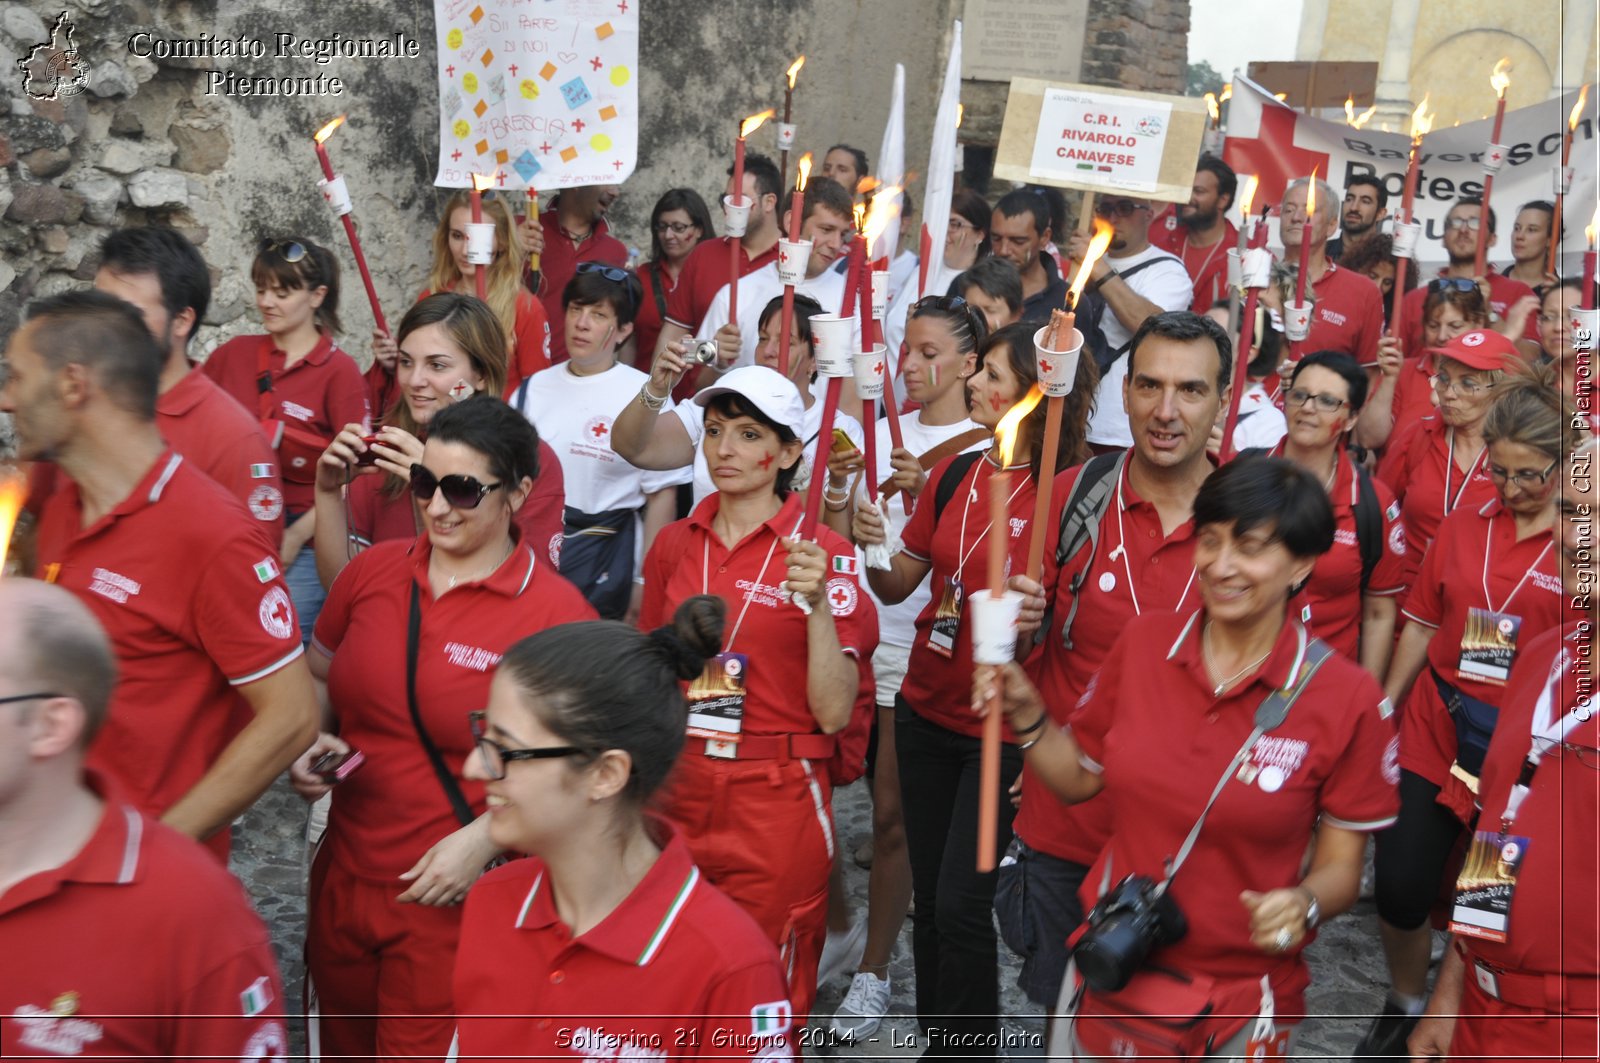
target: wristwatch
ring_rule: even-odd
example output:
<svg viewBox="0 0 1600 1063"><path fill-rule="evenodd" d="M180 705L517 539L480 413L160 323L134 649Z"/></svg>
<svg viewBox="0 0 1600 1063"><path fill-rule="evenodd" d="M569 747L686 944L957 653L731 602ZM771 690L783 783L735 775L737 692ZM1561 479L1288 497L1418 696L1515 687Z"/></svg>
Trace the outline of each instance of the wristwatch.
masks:
<svg viewBox="0 0 1600 1063"><path fill-rule="evenodd" d="M1307 931L1314 930L1319 924L1321 920L1320 905L1316 896L1310 889L1302 888L1308 899L1308 904L1305 919L1305 927Z"/></svg>

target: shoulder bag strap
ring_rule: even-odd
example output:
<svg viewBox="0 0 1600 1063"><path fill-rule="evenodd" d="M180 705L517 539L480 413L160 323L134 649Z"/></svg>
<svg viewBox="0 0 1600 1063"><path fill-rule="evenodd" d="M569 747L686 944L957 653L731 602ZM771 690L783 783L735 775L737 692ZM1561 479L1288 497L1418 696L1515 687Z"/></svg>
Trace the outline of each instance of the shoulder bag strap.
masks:
<svg viewBox="0 0 1600 1063"><path fill-rule="evenodd" d="M667 317L667 304L666 297L663 287L663 271L660 263L652 263L650 267L652 274L652 290L660 321L665 322Z"/></svg>
<svg viewBox="0 0 1600 1063"><path fill-rule="evenodd" d="M258 372L256 380L258 395L258 417L263 420L272 419L273 407L272 393L274 389L274 382L270 367L271 339L264 336L265 341L258 348Z"/></svg>
<svg viewBox="0 0 1600 1063"><path fill-rule="evenodd" d="M420 715L416 693L416 679L421 621L419 588L413 579L411 587L407 635L406 682L408 707L414 727L456 817L463 826L471 824L475 818L471 808L454 777L445 764L438 749L427 733Z"/></svg>
<svg viewBox="0 0 1600 1063"><path fill-rule="evenodd" d="M918 457L918 463L925 473L946 458L963 451L974 444L990 436L989 430L979 427L974 428L941 442ZM881 497L886 500L892 497L900 491L900 487L894 483L892 476L880 485L879 490Z"/></svg>

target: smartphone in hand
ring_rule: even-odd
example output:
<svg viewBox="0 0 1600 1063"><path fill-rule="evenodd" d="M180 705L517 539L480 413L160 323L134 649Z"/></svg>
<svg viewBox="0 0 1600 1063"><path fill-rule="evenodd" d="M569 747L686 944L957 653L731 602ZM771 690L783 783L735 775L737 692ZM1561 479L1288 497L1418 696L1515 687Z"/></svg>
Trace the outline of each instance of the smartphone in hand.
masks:
<svg viewBox="0 0 1600 1063"><path fill-rule="evenodd" d="M365 755L355 749L342 753L331 751L327 752L314 761L310 769L311 773L318 776L327 784L333 785L342 781L359 768L365 761Z"/></svg>

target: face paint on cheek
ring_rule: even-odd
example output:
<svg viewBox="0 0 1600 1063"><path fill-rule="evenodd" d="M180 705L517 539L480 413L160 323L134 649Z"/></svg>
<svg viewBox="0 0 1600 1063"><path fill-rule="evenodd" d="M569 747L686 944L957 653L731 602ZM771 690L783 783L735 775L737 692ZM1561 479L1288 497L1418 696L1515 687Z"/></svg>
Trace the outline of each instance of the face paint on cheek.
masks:
<svg viewBox="0 0 1600 1063"><path fill-rule="evenodd" d="M988 401L993 411L998 412L1002 410L1005 406L1004 400L997 395L991 394Z"/></svg>
<svg viewBox="0 0 1600 1063"><path fill-rule="evenodd" d="M939 367L936 362L929 365L929 382L930 386L936 388L939 383Z"/></svg>
<svg viewBox="0 0 1600 1063"><path fill-rule="evenodd" d="M769 469L777 455L768 452L763 458L758 461L758 465L764 470Z"/></svg>
<svg viewBox="0 0 1600 1063"><path fill-rule="evenodd" d="M474 389L471 384L464 379L459 379L449 390L449 394L452 399L456 401L461 401L470 396L474 393Z"/></svg>

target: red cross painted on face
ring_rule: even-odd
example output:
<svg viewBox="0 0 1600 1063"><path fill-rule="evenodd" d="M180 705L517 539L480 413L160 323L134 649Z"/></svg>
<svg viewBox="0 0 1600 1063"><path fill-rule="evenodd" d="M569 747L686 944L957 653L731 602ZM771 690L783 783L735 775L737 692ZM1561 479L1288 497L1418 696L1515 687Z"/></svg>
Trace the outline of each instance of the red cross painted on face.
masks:
<svg viewBox="0 0 1600 1063"><path fill-rule="evenodd" d="M989 398L989 403L992 409L997 412L1001 410L1005 405L1004 401L997 395L991 395Z"/></svg>
<svg viewBox="0 0 1600 1063"><path fill-rule="evenodd" d="M828 593L829 601L835 606L843 608L848 602L849 598L848 593L841 587L837 587Z"/></svg>
<svg viewBox="0 0 1600 1063"><path fill-rule="evenodd" d="M759 466L764 470L768 469L774 460L776 455L772 453L768 453L763 458L758 461Z"/></svg>
<svg viewBox="0 0 1600 1063"><path fill-rule="evenodd" d="M604 65L602 59L597 56L591 59L591 66L596 71L600 70Z"/></svg>

